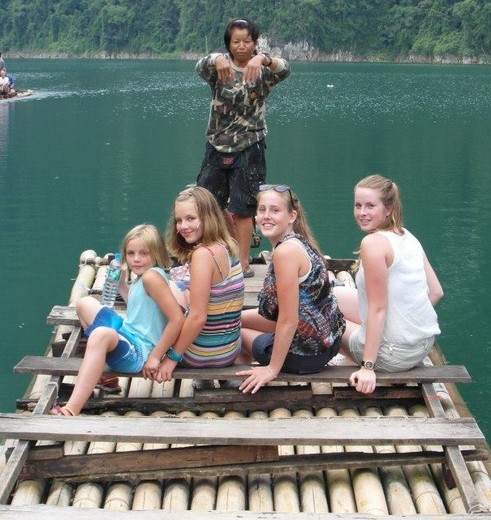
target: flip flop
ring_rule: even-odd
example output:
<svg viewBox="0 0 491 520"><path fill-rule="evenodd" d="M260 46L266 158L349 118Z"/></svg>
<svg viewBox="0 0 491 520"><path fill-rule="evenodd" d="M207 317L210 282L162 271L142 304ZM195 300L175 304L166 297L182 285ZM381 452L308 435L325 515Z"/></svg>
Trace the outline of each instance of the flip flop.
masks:
<svg viewBox="0 0 491 520"><path fill-rule="evenodd" d="M248 269L243 271L243 277L246 278L254 277L254 273L255 274L253 269L249 267Z"/></svg>
<svg viewBox="0 0 491 520"><path fill-rule="evenodd" d="M61 405L55 405L49 412L50 415L61 416L70 417L74 417L75 415L71 410L66 407L62 407Z"/></svg>

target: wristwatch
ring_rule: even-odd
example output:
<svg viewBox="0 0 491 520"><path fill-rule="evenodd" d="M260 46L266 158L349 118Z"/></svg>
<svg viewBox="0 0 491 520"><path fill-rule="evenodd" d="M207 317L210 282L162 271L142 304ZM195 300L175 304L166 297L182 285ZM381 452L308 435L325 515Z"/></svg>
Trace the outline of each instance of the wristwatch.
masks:
<svg viewBox="0 0 491 520"><path fill-rule="evenodd" d="M371 361L362 361L361 366L367 369L368 370L374 370L374 363Z"/></svg>
<svg viewBox="0 0 491 520"><path fill-rule="evenodd" d="M272 57L267 53L263 52L259 53L270 61L269 62L267 65L264 66L269 67L272 65L273 61Z"/></svg>

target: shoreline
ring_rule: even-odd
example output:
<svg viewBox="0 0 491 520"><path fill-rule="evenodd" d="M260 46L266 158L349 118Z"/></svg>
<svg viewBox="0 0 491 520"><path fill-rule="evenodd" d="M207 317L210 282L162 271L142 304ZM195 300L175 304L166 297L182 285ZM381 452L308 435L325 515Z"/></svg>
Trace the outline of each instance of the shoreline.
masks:
<svg viewBox="0 0 491 520"><path fill-rule="evenodd" d="M490 65L491 62L483 57L475 57L469 56L461 57L453 55L430 56L412 55L390 59L377 56L360 57L349 51L341 51L330 53L323 53L314 49L300 49L296 46L287 45L283 48L276 47L268 50L272 55L285 58L290 61L345 63L380 63L403 64L445 64L468 65ZM17 51L7 51L3 53L6 60L15 59L22 59L59 60L63 59L98 60L155 60L170 61L174 60L195 61L207 53L185 52L170 54L165 54L153 52L147 53L130 53L126 52L112 53L100 52L92 54L80 54L69 52Z"/></svg>

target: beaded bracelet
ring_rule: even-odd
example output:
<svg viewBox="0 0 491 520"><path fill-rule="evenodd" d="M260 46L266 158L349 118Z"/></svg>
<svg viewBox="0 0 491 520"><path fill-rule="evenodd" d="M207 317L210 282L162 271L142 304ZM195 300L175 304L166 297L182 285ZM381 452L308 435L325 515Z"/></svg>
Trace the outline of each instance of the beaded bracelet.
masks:
<svg viewBox="0 0 491 520"><path fill-rule="evenodd" d="M166 356L173 361L178 362L178 363L183 361L184 360L184 356L180 355L175 351L174 347L170 346L166 353Z"/></svg>

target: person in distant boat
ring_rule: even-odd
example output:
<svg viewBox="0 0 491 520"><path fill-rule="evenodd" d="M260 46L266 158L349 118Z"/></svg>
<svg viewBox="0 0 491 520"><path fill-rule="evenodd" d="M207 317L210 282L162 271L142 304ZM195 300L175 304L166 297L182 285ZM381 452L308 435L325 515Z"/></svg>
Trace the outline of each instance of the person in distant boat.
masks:
<svg viewBox="0 0 491 520"><path fill-rule="evenodd" d="M239 388L244 392L254 393L271 381L281 372L303 374L319 372L339 351L342 336L345 329L345 321L333 292L325 260L309 228L299 199L288 186L266 184L259 187L256 221L262 234L269 239L273 247L273 257L260 292L258 309L245 310L242 314L242 335L243 354L240 361L249 363L254 359L261 364L236 374L245 377Z"/></svg>
<svg viewBox="0 0 491 520"><path fill-rule="evenodd" d="M371 175L358 182L354 190L354 216L360 228L366 235L361 242L359 269L356 276L357 289L335 286L335 293L347 321L346 331L343 337L341 352L362 367L351 373L350 382L360 393L371 393L376 389L376 371L395 372L408 370L420 364L433 346L435 337L440 333L437 316L434 307L443 296L443 289L418 240L403 226L401 197L398 187L394 182L379 175Z"/></svg>
<svg viewBox="0 0 491 520"><path fill-rule="evenodd" d="M9 95L10 89L10 80L7 75L5 71L6 70L0 70L0 93L5 97Z"/></svg>
<svg viewBox="0 0 491 520"><path fill-rule="evenodd" d="M163 359L156 378L158 382L170 380L176 366L197 368L202 367L222 367L232 365L240 351L240 334L241 314L244 298L244 279L238 255L238 245L229 232L222 212L212 193L202 187L191 187L183 191L177 196L168 226L168 242L170 251L175 255L184 268L181 278L189 298L189 311L179 337L174 344L174 356L168 356Z"/></svg>
<svg viewBox="0 0 491 520"><path fill-rule="evenodd" d="M0 71L5 71L6 73L6 67L4 59L3 60L2 55L0 51Z"/></svg>
<svg viewBox="0 0 491 520"><path fill-rule="evenodd" d="M123 242L123 264L128 266L129 274L137 275L128 288L127 282L131 276L121 276L120 291L127 304L126 318L122 319L114 310L102 305L92 296L81 298L76 305L77 314L88 338L86 350L73 392L65 406L56 406L49 412L54 415L73 416L78 415L101 377L106 363L113 371L133 373L143 372L143 377L153 379L163 357L173 355L173 345L177 339L184 321L183 307L187 306L182 294L163 269L169 268L169 256L161 233L152 225L142 224L132 229L126 236Z"/></svg>
<svg viewBox="0 0 491 520"><path fill-rule="evenodd" d="M215 195L221 208L226 211L227 223L238 241L241 264L246 278L255 275L249 264L250 245L256 208L256 197L259 185L266 179L265 140L267 129L265 118L265 102L272 89L290 75L290 66L286 60L257 51L259 31L256 25L250 20L239 19L228 24L223 37L228 53L213 53L200 59L196 65L196 71L211 87L212 96L209 119L206 135L207 139L205 154L197 180L197 184L208 189Z"/></svg>

